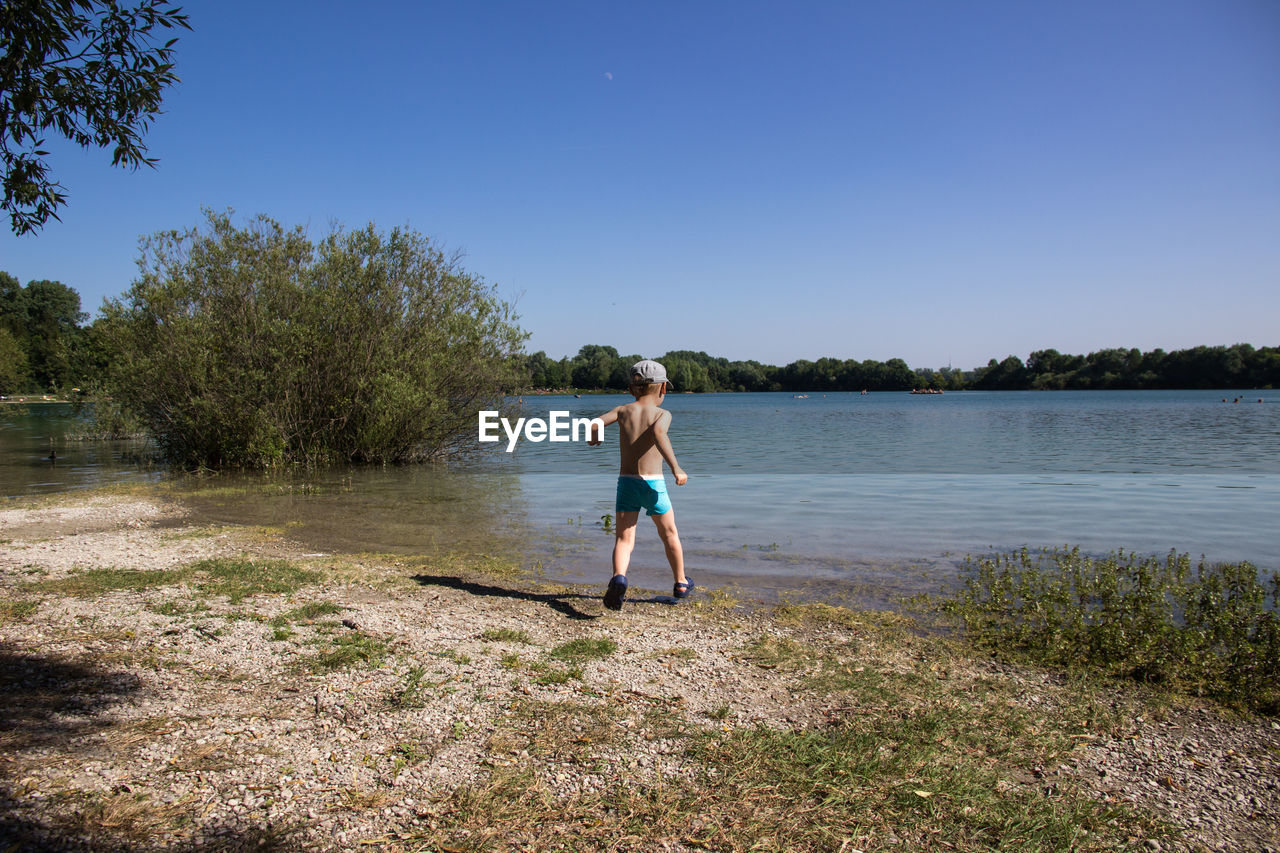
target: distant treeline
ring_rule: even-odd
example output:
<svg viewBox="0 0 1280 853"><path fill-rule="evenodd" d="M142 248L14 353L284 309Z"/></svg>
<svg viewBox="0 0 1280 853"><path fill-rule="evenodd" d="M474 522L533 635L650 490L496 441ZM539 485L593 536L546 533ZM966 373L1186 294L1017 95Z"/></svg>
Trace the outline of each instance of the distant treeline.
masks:
<svg viewBox="0 0 1280 853"><path fill-rule="evenodd" d="M1280 386L1280 347L1204 346L1170 352L1157 349L1144 353L1136 349L1104 349L1084 355L1067 355L1052 349L1033 351L1025 361L1013 355L974 370L914 368L898 357L885 361L828 358L795 361L780 367L753 361L731 361L695 351L677 350L659 356L677 391L706 392L741 391L781 391L786 392L948 390L1262 388ZM57 281L35 280L24 287L12 276L0 270L0 395L55 393L102 384L119 358L106 343L102 320L86 325L77 291ZM551 359L544 351L514 356L515 383L509 390L625 390L629 367L643 356L622 353L610 345L586 345L573 358Z"/></svg>
<svg viewBox="0 0 1280 853"><path fill-rule="evenodd" d="M677 391L706 392L749 391L819 392L828 391L903 391L915 389L957 390L1258 388L1280 386L1280 348L1237 344L1233 346L1201 346L1167 353L1160 348L1144 354L1137 349L1105 349L1085 355L1064 355L1053 349L1032 352L1026 362L1013 355L975 370L914 368L897 358L886 361L822 358L815 361L801 360L780 367L753 361L731 361L702 352L672 351L658 357ZM625 390L629 368L641 355L622 355L612 346L586 345L572 358L553 360L540 351L524 357L529 389Z"/></svg>

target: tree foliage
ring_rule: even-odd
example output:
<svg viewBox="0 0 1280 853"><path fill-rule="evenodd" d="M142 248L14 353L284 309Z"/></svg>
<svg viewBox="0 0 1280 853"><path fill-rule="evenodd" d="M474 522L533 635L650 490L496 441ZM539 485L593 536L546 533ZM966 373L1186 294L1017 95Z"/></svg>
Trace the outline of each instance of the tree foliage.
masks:
<svg viewBox="0 0 1280 853"><path fill-rule="evenodd" d="M79 293L59 281L32 280L24 289L12 275L0 271L0 336L6 341L0 348L0 393L6 394L26 392L62 392L76 384L85 384L94 374L94 367L86 362L86 331L81 325L87 316L81 309Z"/></svg>
<svg viewBox="0 0 1280 853"><path fill-rule="evenodd" d="M9 395L19 391L26 386L28 379L28 370L26 354L15 337L7 328L0 326L0 395Z"/></svg>
<svg viewBox="0 0 1280 853"><path fill-rule="evenodd" d="M9 214L14 234L38 231L66 200L65 188L50 175L44 136L51 130L81 147L113 148L112 164L136 169L140 165L154 166L156 160L148 157L143 137L152 119L160 113L163 92L177 80L172 59L174 38L159 46L154 42L160 31L189 27L186 14L160 0L143 0L135 6L123 7L115 0L4 0L0 5L0 157L3 161L3 209Z"/></svg>
<svg viewBox="0 0 1280 853"><path fill-rule="evenodd" d="M118 399L143 422L167 457L177 464L206 467L413 461L450 454L474 436L476 410L497 407L503 393L515 384L516 358L524 339L510 306L496 297L492 289L415 231L334 230L318 242L262 216L240 229L226 214L209 213L206 229L161 232L143 242L142 273L122 299L106 303L99 326L109 349L111 384Z"/></svg>

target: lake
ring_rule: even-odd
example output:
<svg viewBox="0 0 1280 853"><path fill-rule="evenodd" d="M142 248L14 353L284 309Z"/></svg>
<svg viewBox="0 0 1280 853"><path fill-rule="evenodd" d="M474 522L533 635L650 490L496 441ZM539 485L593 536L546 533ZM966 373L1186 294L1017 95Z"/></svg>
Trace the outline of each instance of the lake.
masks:
<svg viewBox="0 0 1280 853"><path fill-rule="evenodd" d="M877 604L948 580L964 555L1022 547L1078 545L1088 552L1127 551L1162 554L1172 549L1217 561L1250 560L1266 571L1280 569L1276 540L1280 501L1280 397L1269 392L1177 391L968 392L933 395L886 393L668 395L673 446L691 481L679 489L668 479L691 575L707 585L734 583L756 593L842 594ZM468 464L323 471L303 477L230 475L196 481L138 465L138 446L64 439L75 427L68 406L0 410L0 489L8 496L64 491L122 480L160 480L206 520L288 525L290 535L323 552L505 551L555 580L606 580L612 539L606 530L617 466L616 429L608 430L605 446L523 441L509 454L490 444ZM544 417L553 410L589 417L627 400L629 396L530 396L514 402L521 416ZM635 582L659 588L670 583L661 547L648 521L642 518L632 572Z"/></svg>

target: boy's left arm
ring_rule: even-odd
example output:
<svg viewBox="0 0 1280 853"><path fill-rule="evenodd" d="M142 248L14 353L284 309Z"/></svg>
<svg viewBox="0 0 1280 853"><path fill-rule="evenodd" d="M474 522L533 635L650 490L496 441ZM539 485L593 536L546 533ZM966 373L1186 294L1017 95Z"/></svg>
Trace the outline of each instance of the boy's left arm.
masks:
<svg viewBox="0 0 1280 853"><path fill-rule="evenodd" d="M667 429L671 421L671 416L669 412L663 411L653 426L654 439L661 455L671 469L678 486L682 486L686 484L688 476L680 466L677 461L667 433Z"/></svg>

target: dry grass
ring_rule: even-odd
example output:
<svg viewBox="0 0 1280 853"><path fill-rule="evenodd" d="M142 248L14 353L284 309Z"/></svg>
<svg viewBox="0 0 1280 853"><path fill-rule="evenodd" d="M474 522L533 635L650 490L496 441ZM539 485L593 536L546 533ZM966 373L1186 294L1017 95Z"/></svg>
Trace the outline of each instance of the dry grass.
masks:
<svg viewBox="0 0 1280 853"><path fill-rule="evenodd" d="M190 823L193 816L188 805L179 801L171 804L157 803L144 794L121 791L109 793L90 793L81 795L80 808L72 813L72 827L77 833L96 838L108 838L115 842L126 841L140 846L153 841L161 834L177 832Z"/></svg>
<svg viewBox="0 0 1280 853"><path fill-rule="evenodd" d="M9 600L0 602L0 624L24 619L32 615L38 608L38 601L20 600Z"/></svg>
<svg viewBox="0 0 1280 853"><path fill-rule="evenodd" d="M788 605L773 628L749 640L742 657L777 674L780 684L827 709L825 718L793 729L696 727L674 708L655 709L634 726L614 704L517 702L487 745L498 765L489 780L452 792L415 840L421 850L662 849L675 846L726 851L815 851L899 849L1093 851L1124 849L1133 839L1157 835L1161 828L1138 815L1100 803L1065 783L1039 784L1029 769L1058 764L1080 743L1078 735L1108 723L1090 710L1102 704L1087 683L1039 684L1034 703L1018 675L985 670L943 639L916 636L907 620L829 607ZM599 757L651 736L685 744L682 754L671 756L689 775L668 778L637 772ZM605 793L557 793L548 777L565 766L607 776ZM714 709L705 716L718 721L727 716Z"/></svg>

